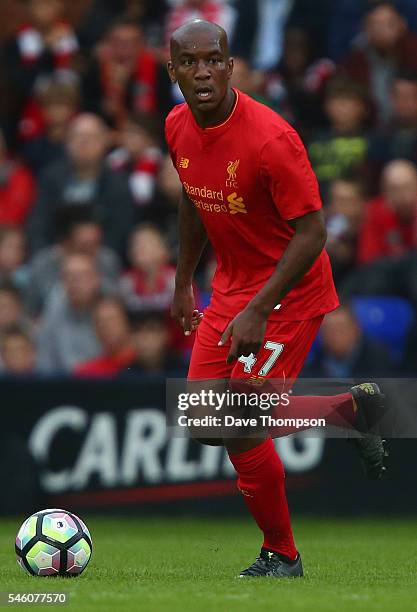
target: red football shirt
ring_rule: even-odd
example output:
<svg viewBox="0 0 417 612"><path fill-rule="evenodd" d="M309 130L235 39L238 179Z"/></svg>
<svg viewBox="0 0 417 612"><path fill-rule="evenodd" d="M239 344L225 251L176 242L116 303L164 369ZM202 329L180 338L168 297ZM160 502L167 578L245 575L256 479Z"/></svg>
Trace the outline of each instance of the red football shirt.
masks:
<svg viewBox="0 0 417 612"><path fill-rule="evenodd" d="M166 120L166 137L172 159L185 190L200 214L216 255L217 267L213 281L213 294L208 310L216 315L230 319L241 311L270 278L294 233L287 221L320 209L322 205L316 179L298 134L275 112L235 89L237 97L234 108L226 121L217 126L203 129L198 126L188 106L182 103L173 109ZM306 320L333 310L339 305L328 256L324 250L306 274L271 313L270 320Z"/></svg>

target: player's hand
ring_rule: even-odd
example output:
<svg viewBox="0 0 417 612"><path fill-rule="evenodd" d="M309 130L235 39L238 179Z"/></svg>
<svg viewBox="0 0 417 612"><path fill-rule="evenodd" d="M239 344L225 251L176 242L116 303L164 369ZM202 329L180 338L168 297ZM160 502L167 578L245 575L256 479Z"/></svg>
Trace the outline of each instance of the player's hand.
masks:
<svg viewBox="0 0 417 612"><path fill-rule="evenodd" d="M252 353L256 356L263 344L267 322L266 318L249 307L242 311L231 321L223 334L218 346L223 346L231 336L232 339L231 347L226 362L229 364L241 356L248 356Z"/></svg>
<svg viewBox="0 0 417 612"><path fill-rule="evenodd" d="M198 311L200 310L195 309L193 312L191 324L192 326L192 331L195 331L198 327L202 320L204 315L203 312Z"/></svg>
<svg viewBox="0 0 417 612"><path fill-rule="evenodd" d="M195 307L195 303L194 294L192 286L181 288L176 287L171 308L171 315L183 329L186 336L191 335L191 332L196 329L201 321L202 315Z"/></svg>

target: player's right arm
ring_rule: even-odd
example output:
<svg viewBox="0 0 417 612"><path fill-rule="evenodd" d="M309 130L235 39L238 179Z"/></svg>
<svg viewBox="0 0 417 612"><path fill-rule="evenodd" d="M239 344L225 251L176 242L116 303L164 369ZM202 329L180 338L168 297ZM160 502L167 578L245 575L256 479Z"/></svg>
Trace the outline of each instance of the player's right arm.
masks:
<svg viewBox="0 0 417 612"><path fill-rule="evenodd" d="M193 321L195 317L195 301L192 283L194 274L204 248L207 242L207 235L201 218L192 202L183 188L179 208L179 250L175 282L175 291L171 311L172 316L183 328L186 335L190 334L194 326Z"/></svg>

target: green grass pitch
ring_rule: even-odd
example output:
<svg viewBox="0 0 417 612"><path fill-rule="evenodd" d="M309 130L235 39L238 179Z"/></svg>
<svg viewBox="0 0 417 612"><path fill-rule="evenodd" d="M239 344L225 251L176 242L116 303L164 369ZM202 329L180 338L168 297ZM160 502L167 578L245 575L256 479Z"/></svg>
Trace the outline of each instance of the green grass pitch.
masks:
<svg viewBox="0 0 417 612"><path fill-rule="evenodd" d="M85 573L77 579L27 577L16 563L13 550L15 534L21 522L15 519L0 520L0 590L10 592L69 592L69 604L64 606L35 606L36 610L58 609L79 611L115 612L177 612L224 612L266 610L350 612L356 610L370 611L417 610L417 587L416 520L321 520L300 518L293 521L296 539L303 556L305 579L237 579L237 573L253 561L259 548L260 537L256 527L248 520L144 519L84 517L92 533L94 550L92 560Z"/></svg>

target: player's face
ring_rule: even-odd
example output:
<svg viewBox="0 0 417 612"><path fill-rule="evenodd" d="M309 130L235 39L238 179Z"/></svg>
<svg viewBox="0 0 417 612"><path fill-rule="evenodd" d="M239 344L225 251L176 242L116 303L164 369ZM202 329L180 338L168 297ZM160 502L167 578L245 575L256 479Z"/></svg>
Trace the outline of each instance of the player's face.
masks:
<svg viewBox="0 0 417 612"><path fill-rule="evenodd" d="M168 64L168 70L171 80L178 83L186 101L194 113L213 113L221 106L225 99L230 87L229 83L233 70L233 60L228 57L228 52L221 40L211 33L199 33L199 37L184 37L173 55L172 59Z"/></svg>

